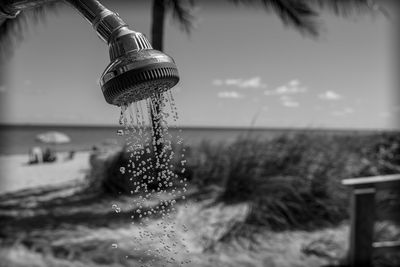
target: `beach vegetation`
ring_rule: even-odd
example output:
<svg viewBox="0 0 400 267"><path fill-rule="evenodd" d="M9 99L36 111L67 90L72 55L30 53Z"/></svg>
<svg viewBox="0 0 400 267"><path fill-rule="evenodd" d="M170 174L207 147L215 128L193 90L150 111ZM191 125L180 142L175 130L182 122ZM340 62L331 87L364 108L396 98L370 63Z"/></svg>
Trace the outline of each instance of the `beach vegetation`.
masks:
<svg viewBox="0 0 400 267"><path fill-rule="evenodd" d="M188 163L186 176L191 187L199 193L195 195L201 198L201 193L214 192L215 201L227 204L250 203L251 209L244 223L250 227L266 227L272 230L307 229L337 225L348 218L349 190L341 184L342 179L398 173L400 166L400 136L396 133L383 133L352 135L340 134L336 135L311 132L308 133L285 134L269 140L241 138L230 144L213 144L205 141L196 147L188 148L186 158ZM103 170L103 179L94 181L101 182L103 192L129 192L129 175L119 173L119 168L126 165L129 153L124 149L108 158ZM174 169L179 173L179 162L174 162Z"/></svg>

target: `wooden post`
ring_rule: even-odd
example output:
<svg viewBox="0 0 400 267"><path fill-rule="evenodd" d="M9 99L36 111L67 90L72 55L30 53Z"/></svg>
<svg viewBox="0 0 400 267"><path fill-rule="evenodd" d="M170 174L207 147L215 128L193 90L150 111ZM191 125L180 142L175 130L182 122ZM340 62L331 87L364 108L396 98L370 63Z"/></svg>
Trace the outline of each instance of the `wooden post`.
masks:
<svg viewBox="0 0 400 267"><path fill-rule="evenodd" d="M358 267L356 266L368 267L372 266L373 239L375 210L375 187L366 187L364 188L354 188L352 194L351 225L349 258L351 267Z"/></svg>
<svg viewBox="0 0 400 267"><path fill-rule="evenodd" d="M378 214L375 213L375 190L393 190L398 189L397 193L400 192L400 174L395 174L391 175L387 175L370 177L365 177L346 179L342 181L342 184L351 187L352 191L351 224L350 240L349 261L351 267L372 267L372 254L377 252L388 253L392 251L399 253L400 249L400 242L394 241L389 241L373 242L374 230L374 222ZM388 214L389 218L397 218L392 214Z"/></svg>

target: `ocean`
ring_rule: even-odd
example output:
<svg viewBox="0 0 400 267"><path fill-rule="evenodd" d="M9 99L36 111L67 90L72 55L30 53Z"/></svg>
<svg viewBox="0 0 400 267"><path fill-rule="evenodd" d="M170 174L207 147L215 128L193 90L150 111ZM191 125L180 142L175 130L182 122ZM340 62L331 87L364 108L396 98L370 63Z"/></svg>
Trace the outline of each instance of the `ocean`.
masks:
<svg viewBox="0 0 400 267"><path fill-rule="evenodd" d="M53 126L49 125L0 125L0 155L21 154L27 154L30 148L34 146L51 147L59 151L75 151L90 150L93 146L112 145L114 144L123 145L124 137L117 136L117 130L122 128L117 126L61 126L57 125ZM364 134L373 133L374 131L336 130L286 129L259 129L237 128L196 128L182 127L179 135L184 139L184 144L193 146L205 141L213 143L228 142L232 142L240 137L266 139L271 139L282 134L289 134L301 132L306 132L316 134ZM65 133L71 138L71 142L66 144L52 145L41 144L35 140L35 136L48 131L57 131ZM178 133L178 129L170 128L169 130L173 135Z"/></svg>

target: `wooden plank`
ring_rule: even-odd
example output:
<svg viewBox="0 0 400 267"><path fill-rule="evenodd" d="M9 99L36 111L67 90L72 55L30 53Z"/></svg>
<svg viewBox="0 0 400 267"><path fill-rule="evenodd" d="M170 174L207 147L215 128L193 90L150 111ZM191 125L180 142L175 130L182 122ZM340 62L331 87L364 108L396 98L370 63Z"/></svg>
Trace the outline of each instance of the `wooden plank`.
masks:
<svg viewBox="0 0 400 267"><path fill-rule="evenodd" d="M370 187L374 187L380 189L382 189L400 187L400 174L396 174L392 175L386 175L378 176L366 177L354 178L346 179L342 180L342 184L348 186L354 187L355 188Z"/></svg>
<svg viewBox="0 0 400 267"><path fill-rule="evenodd" d="M375 188L373 187L368 188L354 189L352 193L352 203L351 222L350 245L349 258L350 262L350 266L355 267L357 266L370 267L372 263L372 256L373 246L372 248L375 213L374 211L375 207Z"/></svg>
<svg viewBox="0 0 400 267"><path fill-rule="evenodd" d="M393 253L400 252L400 241L382 241L378 242L374 242L373 244L374 252L381 253Z"/></svg>

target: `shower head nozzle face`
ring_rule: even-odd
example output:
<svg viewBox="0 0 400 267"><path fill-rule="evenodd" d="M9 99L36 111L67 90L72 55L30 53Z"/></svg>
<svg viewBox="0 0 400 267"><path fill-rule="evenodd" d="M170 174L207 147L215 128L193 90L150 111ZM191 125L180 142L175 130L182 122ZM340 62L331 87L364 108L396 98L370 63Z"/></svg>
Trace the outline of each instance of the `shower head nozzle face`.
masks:
<svg viewBox="0 0 400 267"><path fill-rule="evenodd" d="M140 34L140 38L125 38L124 42L110 45L110 53L112 61L101 76L100 83L105 98L108 103L119 106L149 98L157 93L161 93L171 88L177 84L179 80L178 72L175 63L171 57L157 50L153 50L146 39ZM136 45L140 49L130 49ZM124 48L128 47L130 51L125 52ZM137 44L132 44L134 40Z"/></svg>
<svg viewBox="0 0 400 267"><path fill-rule="evenodd" d="M130 70L112 78L102 86L103 93L107 102L111 104L119 106L149 98L157 93L161 93L168 90L178 83L179 79L177 68L169 64L152 64L152 65L136 69Z"/></svg>

